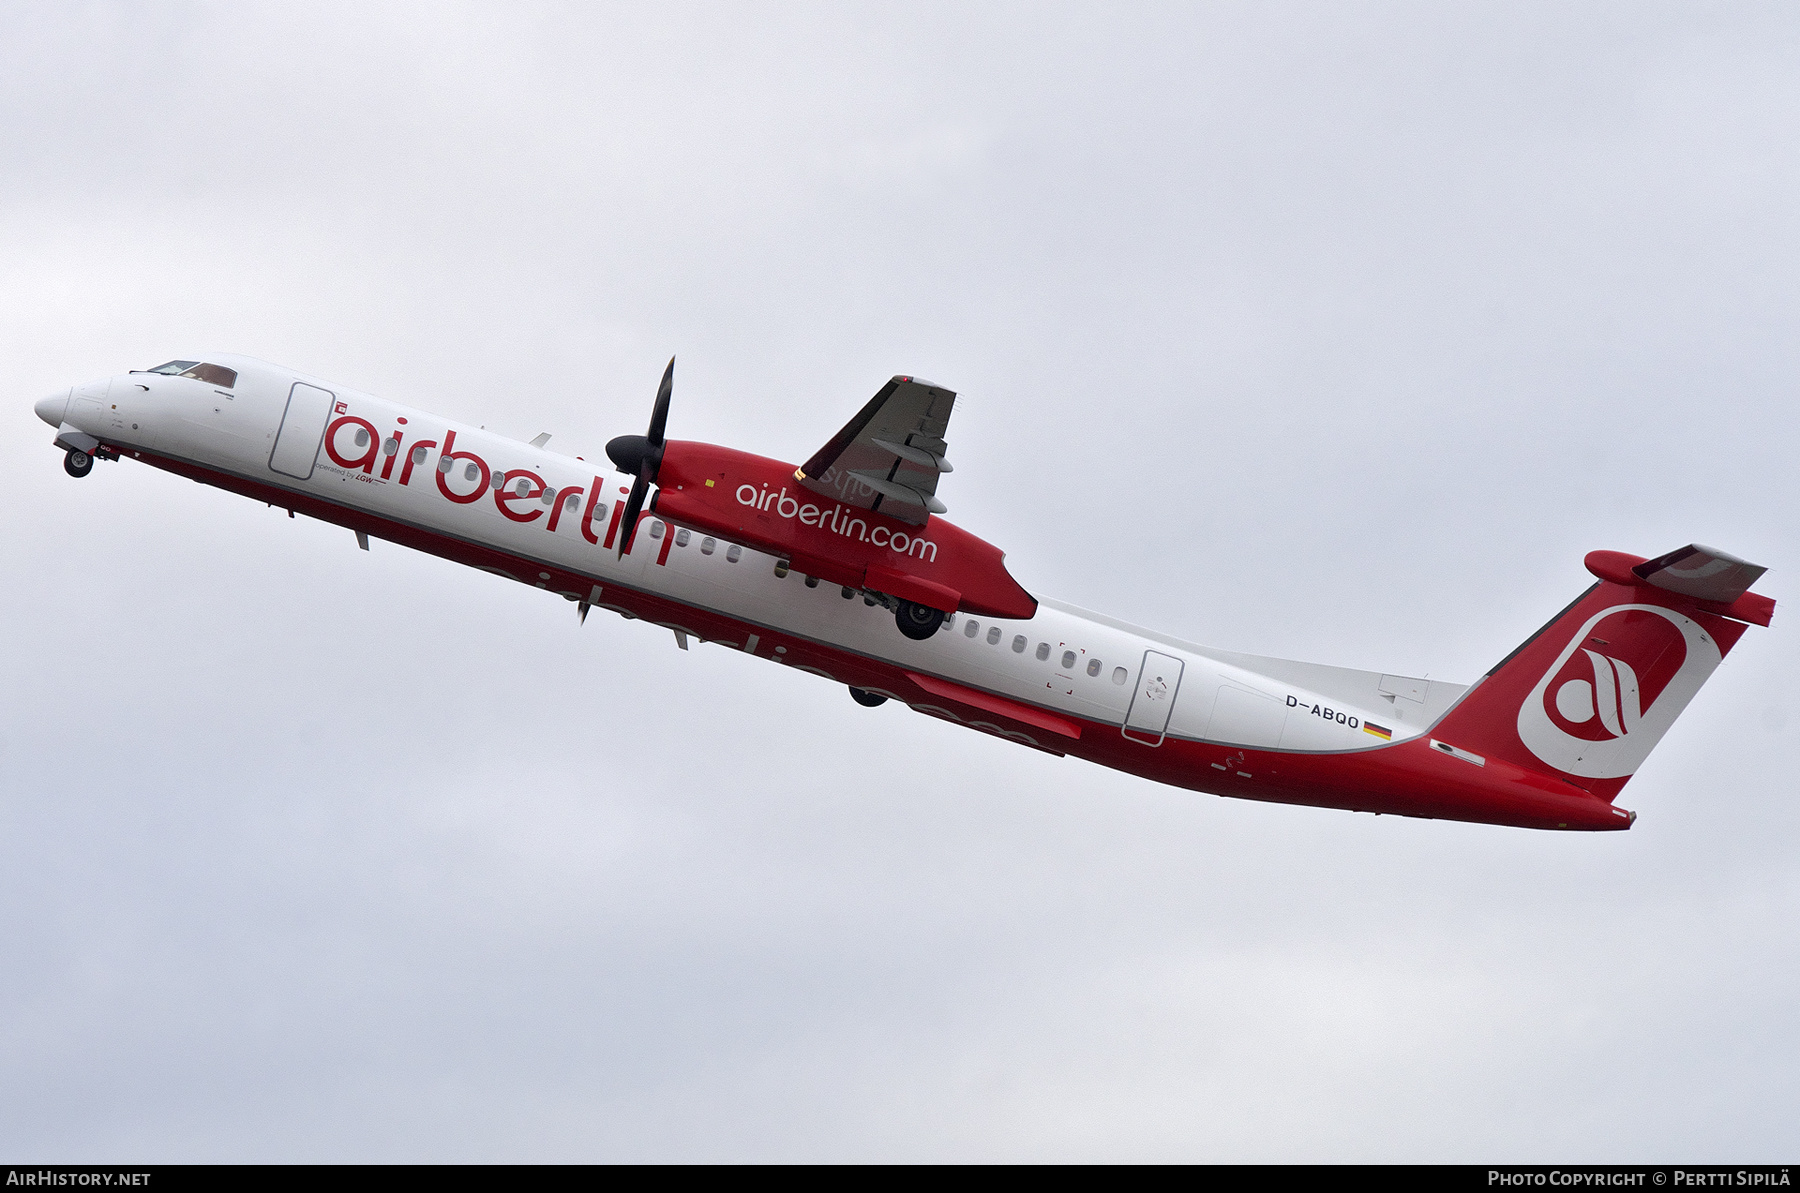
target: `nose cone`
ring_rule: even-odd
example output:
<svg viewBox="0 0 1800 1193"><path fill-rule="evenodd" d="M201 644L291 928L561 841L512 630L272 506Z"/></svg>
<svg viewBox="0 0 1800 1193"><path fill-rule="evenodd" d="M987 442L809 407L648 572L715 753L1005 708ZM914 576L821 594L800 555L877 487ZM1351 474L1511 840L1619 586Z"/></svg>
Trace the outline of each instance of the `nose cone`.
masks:
<svg viewBox="0 0 1800 1193"><path fill-rule="evenodd" d="M39 418L53 427L60 427L66 419L66 413L70 395L70 391L66 389L40 400L34 406L35 412Z"/></svg>

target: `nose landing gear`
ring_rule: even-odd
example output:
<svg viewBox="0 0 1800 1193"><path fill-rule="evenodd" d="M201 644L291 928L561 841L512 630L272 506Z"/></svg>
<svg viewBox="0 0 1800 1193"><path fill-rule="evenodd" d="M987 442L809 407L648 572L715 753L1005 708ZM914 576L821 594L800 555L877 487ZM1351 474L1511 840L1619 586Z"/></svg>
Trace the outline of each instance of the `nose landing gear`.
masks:
<svg viewBox="0 0 1800 1193"><path fill-rule="evenodd" d="M72 477L79 478L87 476L93 467L93 456L86 452L76 449L71 449L66 454L64 464L65 471Z"/></svg>

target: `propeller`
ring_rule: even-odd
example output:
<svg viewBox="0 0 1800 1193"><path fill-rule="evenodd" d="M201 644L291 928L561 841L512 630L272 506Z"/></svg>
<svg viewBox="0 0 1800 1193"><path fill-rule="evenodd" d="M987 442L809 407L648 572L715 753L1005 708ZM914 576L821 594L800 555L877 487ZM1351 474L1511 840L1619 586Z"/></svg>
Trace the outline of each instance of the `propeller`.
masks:
<svg viewBox="0 0 1800 1193"><path fill-rule="evenodd" d="M623 516L624 530L618 549L618 557L622 558L629 551L635 536L638 519L650 485L656 480L665 447L664 433L670 401L675 360L672 356L663 376L654 405L647 436L627 435L614 438L606 446L606 453L618 469L635 477Z"/></svg>

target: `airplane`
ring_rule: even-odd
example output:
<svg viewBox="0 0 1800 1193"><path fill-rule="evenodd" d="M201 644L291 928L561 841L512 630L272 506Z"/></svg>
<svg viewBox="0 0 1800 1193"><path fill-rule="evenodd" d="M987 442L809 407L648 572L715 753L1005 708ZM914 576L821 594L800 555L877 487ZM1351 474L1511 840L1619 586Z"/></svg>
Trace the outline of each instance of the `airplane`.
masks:
<svg viewBox="0 0 1800 1193"><path fill-rule="evenodd" d="M946 435L957 394L914 376L894 376L824 446L797 465L710 444L666 439L675 361L664 371L646 434L615 437L605 452L627 482L550 447L547 433L525 443L246 356L213 354L78 384L36 402L72 477L87 477L96 461L132 460L351 530L364 551L374 538L418 549L556 594L576 606L581 624L597 608L672 631L676 644L715 643L841 684L866 708L894 699L917 711L1057 756L1070 755L1162 783L1225 797L1548 830L1627 830L1637 817L1614 800L1749 625L1769 626L1775 600L1748 590L1767 569L1696 543L1654 558L1603 550L1585 556L1592 586L1471 685L1241 654L1202 646L1030 593L1011 576L1000 549L947 521L937 486L952 471Z"/></svg>

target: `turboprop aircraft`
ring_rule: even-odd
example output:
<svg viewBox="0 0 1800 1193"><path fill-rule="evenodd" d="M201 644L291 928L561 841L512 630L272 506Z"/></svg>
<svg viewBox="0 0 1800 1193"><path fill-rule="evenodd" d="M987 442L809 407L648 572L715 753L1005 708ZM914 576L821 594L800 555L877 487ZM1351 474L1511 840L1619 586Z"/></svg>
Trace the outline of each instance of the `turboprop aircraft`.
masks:
<svg viewBox="0 0 1800 1193"><path fill-rule="evenodd" d="M711 642L843 684L861 706L899 700L915 710L1059 756L1071 755L1167 784L1237 798L1544 829L1625 830L1636 817L1613 801L1748 625L1769 625L1776 602L1748 589L1766 570L1709 547L1690 545L1652 559L1603 550L1585 557L1595 583L1473 685L1244 655L1197 645L1029 593L1009 574L1001 550L946 521L938 484L951 470L947 435L956 393L912 376L896 376L800 466L719 446L665 439L675 362L664 373L646 434L616 437L606 451L629 485L548 447L549 434L524 443L248 357L216 354L80 384L36 403L73 477L89 476L95 461L132 460L351 529L363 550L374 537L440 555L562 596L585 618L596 607L670 630L678 646Z"/></svg>

